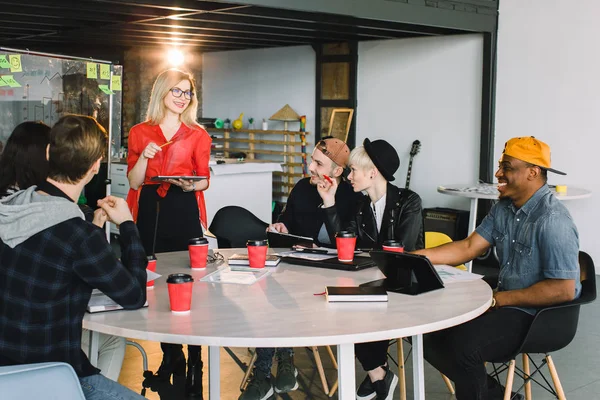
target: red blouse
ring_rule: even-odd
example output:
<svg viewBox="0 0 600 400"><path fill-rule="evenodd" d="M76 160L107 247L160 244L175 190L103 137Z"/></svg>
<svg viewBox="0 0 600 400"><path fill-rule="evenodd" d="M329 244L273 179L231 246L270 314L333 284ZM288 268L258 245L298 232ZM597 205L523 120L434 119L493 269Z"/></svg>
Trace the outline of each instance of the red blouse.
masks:
<svg viewBox="0 0 600 400"><path fill-rule="evenodd" d="M212 140L209 135L204 129L189 127L182 123L179 129L166 146L162 147L162 151L156 153L155 158L149 159L143 184L158 184L154 181L150 181L151 177L159 175L181 176L186 175L206 176L210 180L209 160ZM150 125L145 122L136 125L130 130L128 142L128 174L135 165L146 146L152 141L160 146L167 142L159 125ZM137 218L139 197L141 192L141 187L137 190L130 189L127 200L135 221ZM198 204L201 224L205 230L207 226L206 210L203 191L196 191L195 193ZM163 198L166 194L171 184L162 182L157 192Z"/></svg>

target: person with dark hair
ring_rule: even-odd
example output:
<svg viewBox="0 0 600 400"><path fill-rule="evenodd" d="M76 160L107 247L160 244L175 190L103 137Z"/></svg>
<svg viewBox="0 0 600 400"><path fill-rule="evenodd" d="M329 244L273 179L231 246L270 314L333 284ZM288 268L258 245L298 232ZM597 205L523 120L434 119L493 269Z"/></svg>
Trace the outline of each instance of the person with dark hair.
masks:
<svg viewBox="0 0 600 400"><path fill-rule="evenodd" d="M50 127L42 122L34 122L28 121L17 125L6 142L6 146L4 150L0 155L0 196L4 196L15 192L20 189L25 189L45 181L48 173L48 162L46 158L46 149L50 140Z"/></svg>
<svg viewBox="0 0 600 400"><path fill-rule="evenodd" d="M367 137L362 146L356 148L351 152L349 163L351 171L348 178L355 192L367 192L358 204L354 217L349 224L344 225L335 206L336 183L324 181L317 186L324 200L324 205L327 216L328 232L333 233L343 230L353 231L357 237L357 247L364 249L381 248L383 243L390 240L401 243L407 251L422 249L424 245L421 199L418 194L410 190L400 188L390 183L395 179L394 175L400 165L400 160L395 149L385 140L370 141ZM375 398L379 400L391 400L399 378L387 367L387 352L389 340L360 344L355 345L356 356L368 374L359 387L357 393L357 400L367 400Z"/></svg>
<svg viewBox="0 0 600 400"><path fill-rule="evenodd" d="M124 200L111 196L98 201L101 210L97 213L101 219L107 219L120 227L122 262L117 259L102 230L84 220L82 210L75 204L83 188L97 172L108 147L106 131L91 117L70 115L60 118L51 131L48 149L48 177L37 185L16 192L0 200L0 310L0 366L45 362L65 362L71 365L79 377L84 395L90 399L143 399L139 395L103 376L91 364L82 349L82 320L93 289L97 288L126 309L142 308L146 300L146 256L130 212Z"/></svg>
<svg viewBox="0 0 600 400"><path fill-rule="evenodd" d="M0 155L0 198L41 183L46 180L48 173L48 163L46 151L50 141L51 128L42 122L25 122L18 125L13 131L7 142L6 152ZM102 374L112 380L117 381L119 376L125 353L126 342L125 338L99 333L99 350L98 365ZM94 212L89 206L81 204L80 208L84 214L86 220L102 228L106 219L105 213L100 208ZM87 343L88 336L85 329L82 341L82 348L86 353L89 349Z"/></svg>
<svg viewBox="0 0 600 400"><path fill-rule="evenodd" d="M347 221L351 218L354 206L358 198L348 183L343 180L344 169L347 167L350 150L346 143L336 138L330 137L324 137L315 145L308 168L310 176L299 180L292 189L285 207L276 223L269 225L268 230L314 238L314 242L322 246L335 247L335 241L331 242L325 223L326 214L323 208L323 200L317 188L320 182L328 179L336 182L339 189L335 196L337 201L336 207L343 220ZM293 362L293 349L289 347L283 348L256 348L257 357L251 379L245 391L240 395L239 400L262 400L270 398L275 392L284 393L298 389L297 372ZM274 355L277 360L277 374L273 383L271 379L271 371Z"/></svg>
<svg viewBox="0 0 600 400"><path fill-rule="evenodd" d="M147 254L187 250L189 239L203 236L203 227L207 228L207 216L203 192L209 187L210 170L209 165L211 142L210 135L196 121L198 104L195 82L191 74L175 69L170 69L161 73L154 82L145 122L138 124L131 129L128 141L128 178L131 189L128 194L127 200L136 221ZM155 377L168 382L173 374L185 375L186 363L181 344L162 343L163 360ZM201 347L189 345L185 391L188 396L203 397ZM177 179L170 179L163 182L152 181L152 177L157 175L178 176L203 176L207 178L199 181Z"/></svg>

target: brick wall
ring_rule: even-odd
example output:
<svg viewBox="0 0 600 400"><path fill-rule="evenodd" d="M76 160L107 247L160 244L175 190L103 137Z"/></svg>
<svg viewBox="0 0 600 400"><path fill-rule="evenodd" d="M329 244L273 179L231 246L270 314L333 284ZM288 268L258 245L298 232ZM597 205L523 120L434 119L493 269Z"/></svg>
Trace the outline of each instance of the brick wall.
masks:
<svg viewBox="0 0 600 400"><path fill-rule="evenodd" d="M166 51L162 49L140 47L124 52L123 71L122 128L122 144L127 147L127 140L130 128L138 123L144 121L153 83L158 74L171 66L166 59ZM178 68L191 72L196 80L199 104L198 115L202 115L202 55L198 52L186 51L185 63Z"/></svg>

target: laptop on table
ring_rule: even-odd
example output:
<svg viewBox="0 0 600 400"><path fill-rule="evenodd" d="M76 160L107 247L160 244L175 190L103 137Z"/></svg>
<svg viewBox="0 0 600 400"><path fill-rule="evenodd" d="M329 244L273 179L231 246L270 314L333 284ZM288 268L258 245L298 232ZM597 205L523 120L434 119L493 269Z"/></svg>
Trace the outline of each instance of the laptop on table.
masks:
<svg viewBox="0 0 600 400"><path fill-rule="evenodd" d="M376 266L375 262L369 257L355 255L353 261L349 262L342 262L337 259L337 255L334 255L330 258L319 260L313 260L302 258L298 258L291 256L286 256L282 258L282 261L292 264L321 268L348 271L357 271Z"/></svg>
<svg viewBox="0 0 600 400"><path fill-rule="evenodd" d="M370 255L377 266L386 277L385 279L365 283L359 286L383 286L388 291L399 293L414 295L443 288L445 287L437 272L427 257L406 253L393 252L378 250L371 250Z"/></svg>

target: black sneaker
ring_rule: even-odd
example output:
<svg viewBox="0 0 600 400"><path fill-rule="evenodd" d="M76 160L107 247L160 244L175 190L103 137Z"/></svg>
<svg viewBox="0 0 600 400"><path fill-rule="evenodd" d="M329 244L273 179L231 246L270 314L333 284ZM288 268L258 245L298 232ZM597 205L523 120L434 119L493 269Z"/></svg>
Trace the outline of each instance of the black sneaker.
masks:
<svg viewBox="0 0 600 400"><path fill-rule="evenodd" d="M360 385L357 391L356 395L356 399L359 400L370 400L374 398L375 398L376 394L375 389L373 386L371 381L368 375L367 375Z"/></svg>
<svg viewBox="0 0 600 400"><path fill-rule="evenodd" d="M488 375L487 383L488 389L488 400L504 400L505 387L502 385L495 379ZM511 392L510 400L524 400L524 397L521 393Z"/></svg>
<svg viewBox="0 0 600 400"><path fill-rule="evenodd" d="M386 372L385 378L371 383L375 389L377 397L375 398L378 400L392 400L395 389L398 383L398 377L392 372L388 368L383 367Z"/></svg>
<svg viewBox="0 0 600 400"><path fill-rule="evenodd" d="M285 353L278 356L278 361L277 374L275 382L275 391L278 393L284 393L298 389L299 385L297 379L298 372L293 363L293 357L290 353Z"/></svg>
<svg viewBox="0 0 600 400"><path fill-rule="evenodd" d="M264 400L271 399L274 395L274 391L270 380L268 376L263 372L254 369L253 374L246 388L243 393L239 396L238 400Z"/></svg>

